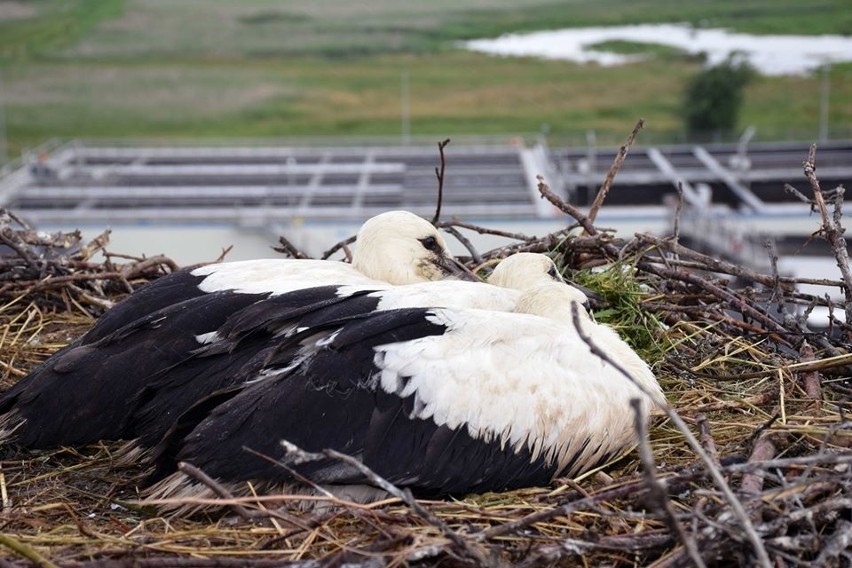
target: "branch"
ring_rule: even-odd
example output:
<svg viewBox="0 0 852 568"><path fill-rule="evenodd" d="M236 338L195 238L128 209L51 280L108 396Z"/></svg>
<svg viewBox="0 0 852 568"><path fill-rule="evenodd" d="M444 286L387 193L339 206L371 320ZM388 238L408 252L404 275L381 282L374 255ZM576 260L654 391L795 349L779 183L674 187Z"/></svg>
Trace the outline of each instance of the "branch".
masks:
<svg viewBox="0 0 852 568"><path fill-rule="evenodd" d="M598 192L589 212L588 218L590 223L593 223L607 195L610 190L615 177L633 144L638 133L644 127L644 119L639 119L624 145L621 146L605 179Z"/></svg>
<svg viewBox="0 0 852 568"><path fill-rule="evenodd" d="M465 237L462 233L452 226L447 226L443 229L448 233L452 235L469 251L474 262L478 265L482 263L483 259L480 253L476 249L470 240Z"/></svg>
<svg viewBox="0 0 852 568"><path fill-rule="evenodd" d="M655 475L656 468L648 439L647 425L641 409L641 402L639 398L631 398L630 404L634 414L634 428L637 435L643 478L649 489L649 497L654 498L654 504L660 508L664 515L665 522L668 527L678 538L683 545L694 566L701 568L706 567L696 547L695 543L686 533L678 522L665 489Z"/></svg>
<svg viewBox="0 0 852 568"><path fill-rule="evenodd" d="M8 535L0 534L0 545L4 546L38 566L42 568L58 568L57 566L34 549Z"/></svg>
<svg viewBox="0 0 852 568"><path fill-rule="evenodd" d="M317 453L308 452L285 440L281 440L281 444L287 453L293 454L298 462L307 462L328 459L334 459L353 467L368 479L371 483L404 502L415 514L431 525L439 529L459 550L463 554L480 566L489 566L490 564L480 551L454 531L448 525L418 502L407 489L403 490L379 475L359 460L346 454L330 449L326 449Z"/></svg>
<svg viewBox="0 0 852 568"><path fill-rule="evenodd" d="M590 219L572 205L564 201L557 195L551 191L548 185L544 182L544 178L541 175L537 176L538 184L538 190L542 197L546 199L552 204L558 208L563 212L571 216L582 226L588 235L595 236L598 232L593 225Z"/></svg>
<svg viewBox="0 0 852 568"><path fill-rule="evenodd" d="M282 235L278 237L280 246L276 247L272 247L274 251L288 255L290 258L303 259L309 259L310 257L299 249L288 240L285 236Z"/></svg>
<svg viewBox="0 0 852 568"><path fill-rule="evenodd" d="M437 226L440 216L442 205L445 168L445 159L444 148L450 143L450 139L446 139L443 141L438 143L438 145L440 156L440 169L436 167L435 171L438 182L438 195L435 215L432 221L433 226Z"/></svg>
<svg viewBox="0 0 852 568"><path fill-rule="evenodd" d="M324 252L321 256L321 260L326 260L332 255L339 250L344 249L350 244L356 241L357 236L353 235L347 239L339 242Z"/></svg>
<svg viewBox="0 0 852 568"><path fill-rule="evenodd" d="M845 287L844 293L845 297L845 313L847 322L852 322L852 272L850 272L849 259L847 245L843 235L844 230L836 221L840 215L841 201L835 202L835 217L832 217L829 213L819 181L816 175L815 157L816 151L816 144L810 146L807 160L803 164L804 173L809 182L814 196L814 200L822 220L821 231L833 250L837 265L840 270Z"/></svg>
<svg viewBox="0 0 852 568"><path fill-rule="evenodd" d="M179 462L177 468L179 471L201 483L213 491L220 498L232 500L235 497L229 491L198 468L186 462ZM232 504L231 506L240 517L247 521L251 519L252 515L246 508L238 504Z"/></svg>

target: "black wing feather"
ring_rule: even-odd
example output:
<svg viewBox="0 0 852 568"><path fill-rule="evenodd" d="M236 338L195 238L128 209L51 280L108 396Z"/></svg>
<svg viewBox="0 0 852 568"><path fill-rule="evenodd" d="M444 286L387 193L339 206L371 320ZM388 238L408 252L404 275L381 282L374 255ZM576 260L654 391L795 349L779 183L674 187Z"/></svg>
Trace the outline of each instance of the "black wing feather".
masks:
<svg viewBox="0 0 852 568"><path fill-rule="evenodd" d="M16 432L16 444L30 448L46 448L64 445L83 445L103 439L115 439L125 437L126 418L131 414L137 394L163 370L186 358L190 352L199 346L195 336L218 328L231 313L259 299L258 295L218 292L189 299L169 306L113 331L95 343L70 346L56 353L0 398L0 412L17 411L26 421Z"/></svg>
<svg viewBox="0 0 852 568"><path fill-rule="evenodd" d="M383 392L372 378L377 371L374 360L376 346L447 332L444 326L429 321L429 309L407 309L382 312L343 324L327 347L286 374L254 384L215 409L186 437L176 459L193 463L212 476L228 481L259 480L277 484L295 481L288 469L247 452L246 448L283 463L316 483L359 484L367 482L359 472L328 459L299 465L289 460L279 442L283 438L311 452L329 448L353 455L391 482L408 487L420 496L439 496L547 484L556 472L555 465L536 459L526 447L516 452L496 441L485 442L472 436L464 427L452 429L428 419L414 418L414 400Z"/></svg>

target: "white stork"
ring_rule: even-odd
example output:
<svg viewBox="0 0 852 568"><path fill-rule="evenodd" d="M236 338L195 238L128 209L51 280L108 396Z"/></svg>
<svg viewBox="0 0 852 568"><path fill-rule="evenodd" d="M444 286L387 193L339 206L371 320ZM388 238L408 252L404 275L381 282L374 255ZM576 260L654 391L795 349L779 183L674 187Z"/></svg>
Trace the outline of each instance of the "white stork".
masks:
<svg viewBox="0 0 852 568"><path fill-rule="evenodd" d="M273 259L216 264L170 274L140 289L103 315L81 339L51 357L0 397L0 441L14 437L21 447L40 448L91 443L103 439L125 438L128 418L135 407L140 390L173 365L185 359L198 345L198 338L219 328L230 316L260 300L292 291L328 285L345 285L377 288L448 278L477 279L452 257L442 236L430 223L406 211L391 211L367 220L358 232L352 265L332 261Z"/></svg>
<svg viewBox="0 0 852 568"><path fill-rule="evenodd" d="M516 310L523 297L522 290L546 283L563 282L551 260L540 254L516 254L502 261L488 281L517 287L513 289L482 283L445 281L386 287L376 290L376 286L323 286L277 295L257 302L235 313L216 332L199 336L191 354L159 376L145 382L144 390L139 393L133 413L127 415L125 432L137 438L131 456L139 456L138 451L155 445L181 415L202 399L222 389L243 388L273 355L280 361L287 357L297 357L303 344L299 339L323 329L332 329L347 319L368 317L375 312L417 307L442 307L509 312ZM582 291L562 283L563 293L586 307L588 298Z"/></svg>
<svg viewBox="0 0 852 568"><path fill-rule="evenodd" d="M571 316L579 296L571 286L550 282L519 292L512 312L477 309L407 307L320 318L315 328L303 322L274 337L276 344L236 391L219 393L186 414L160 448L161 474L180 460L189 462L239 493L244 481L292 489L298 484L293 472L330 490L351 496L370 481L354 468L330 459L302 464L290 457L279 443L284 439L310 452L331 448L356 457L392 483L409 488L418 496L434 497L548 484L556 476L579 474L623 453L635 442L630 400L638 398L643 420L663 394L647 364L609 327L595 323L582 311L579 325L592 342L628 371L628 378L592 352L580 336ZM171 473L148 492L151 498L199 496L209 491L180 473Z"/></svg>

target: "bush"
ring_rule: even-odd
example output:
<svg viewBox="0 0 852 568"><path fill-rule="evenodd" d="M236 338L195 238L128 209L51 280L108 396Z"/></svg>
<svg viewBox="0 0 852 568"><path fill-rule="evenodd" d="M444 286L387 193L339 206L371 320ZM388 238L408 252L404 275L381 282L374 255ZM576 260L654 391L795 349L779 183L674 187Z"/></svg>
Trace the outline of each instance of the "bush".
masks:
<svg viewBox="0 0 852 568"><path fill-rule="evenodd" d="M736 126L745 87L755 75L754 69L746 62L733 54L720 64L706 68L693 78L687 85L683 110L683 116L687 131L691 135L703 135L733 130Z"/></svg>

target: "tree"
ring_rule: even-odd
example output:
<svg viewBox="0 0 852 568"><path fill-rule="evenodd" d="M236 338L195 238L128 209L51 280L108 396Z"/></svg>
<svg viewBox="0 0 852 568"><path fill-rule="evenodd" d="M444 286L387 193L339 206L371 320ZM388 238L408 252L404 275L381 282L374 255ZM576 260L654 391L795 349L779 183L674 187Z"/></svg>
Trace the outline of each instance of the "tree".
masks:
<svg viewBox="0 0 852 568"><path fill-rule="evenodd" d="M704 135L732 130L735 128L743 98L744 87L754 78L755 71L749 64L736 54L732 54L724 61L714 66L708 67L691 79L686 88L683 112L683 117L688 133L692 135Z"/></svg>

